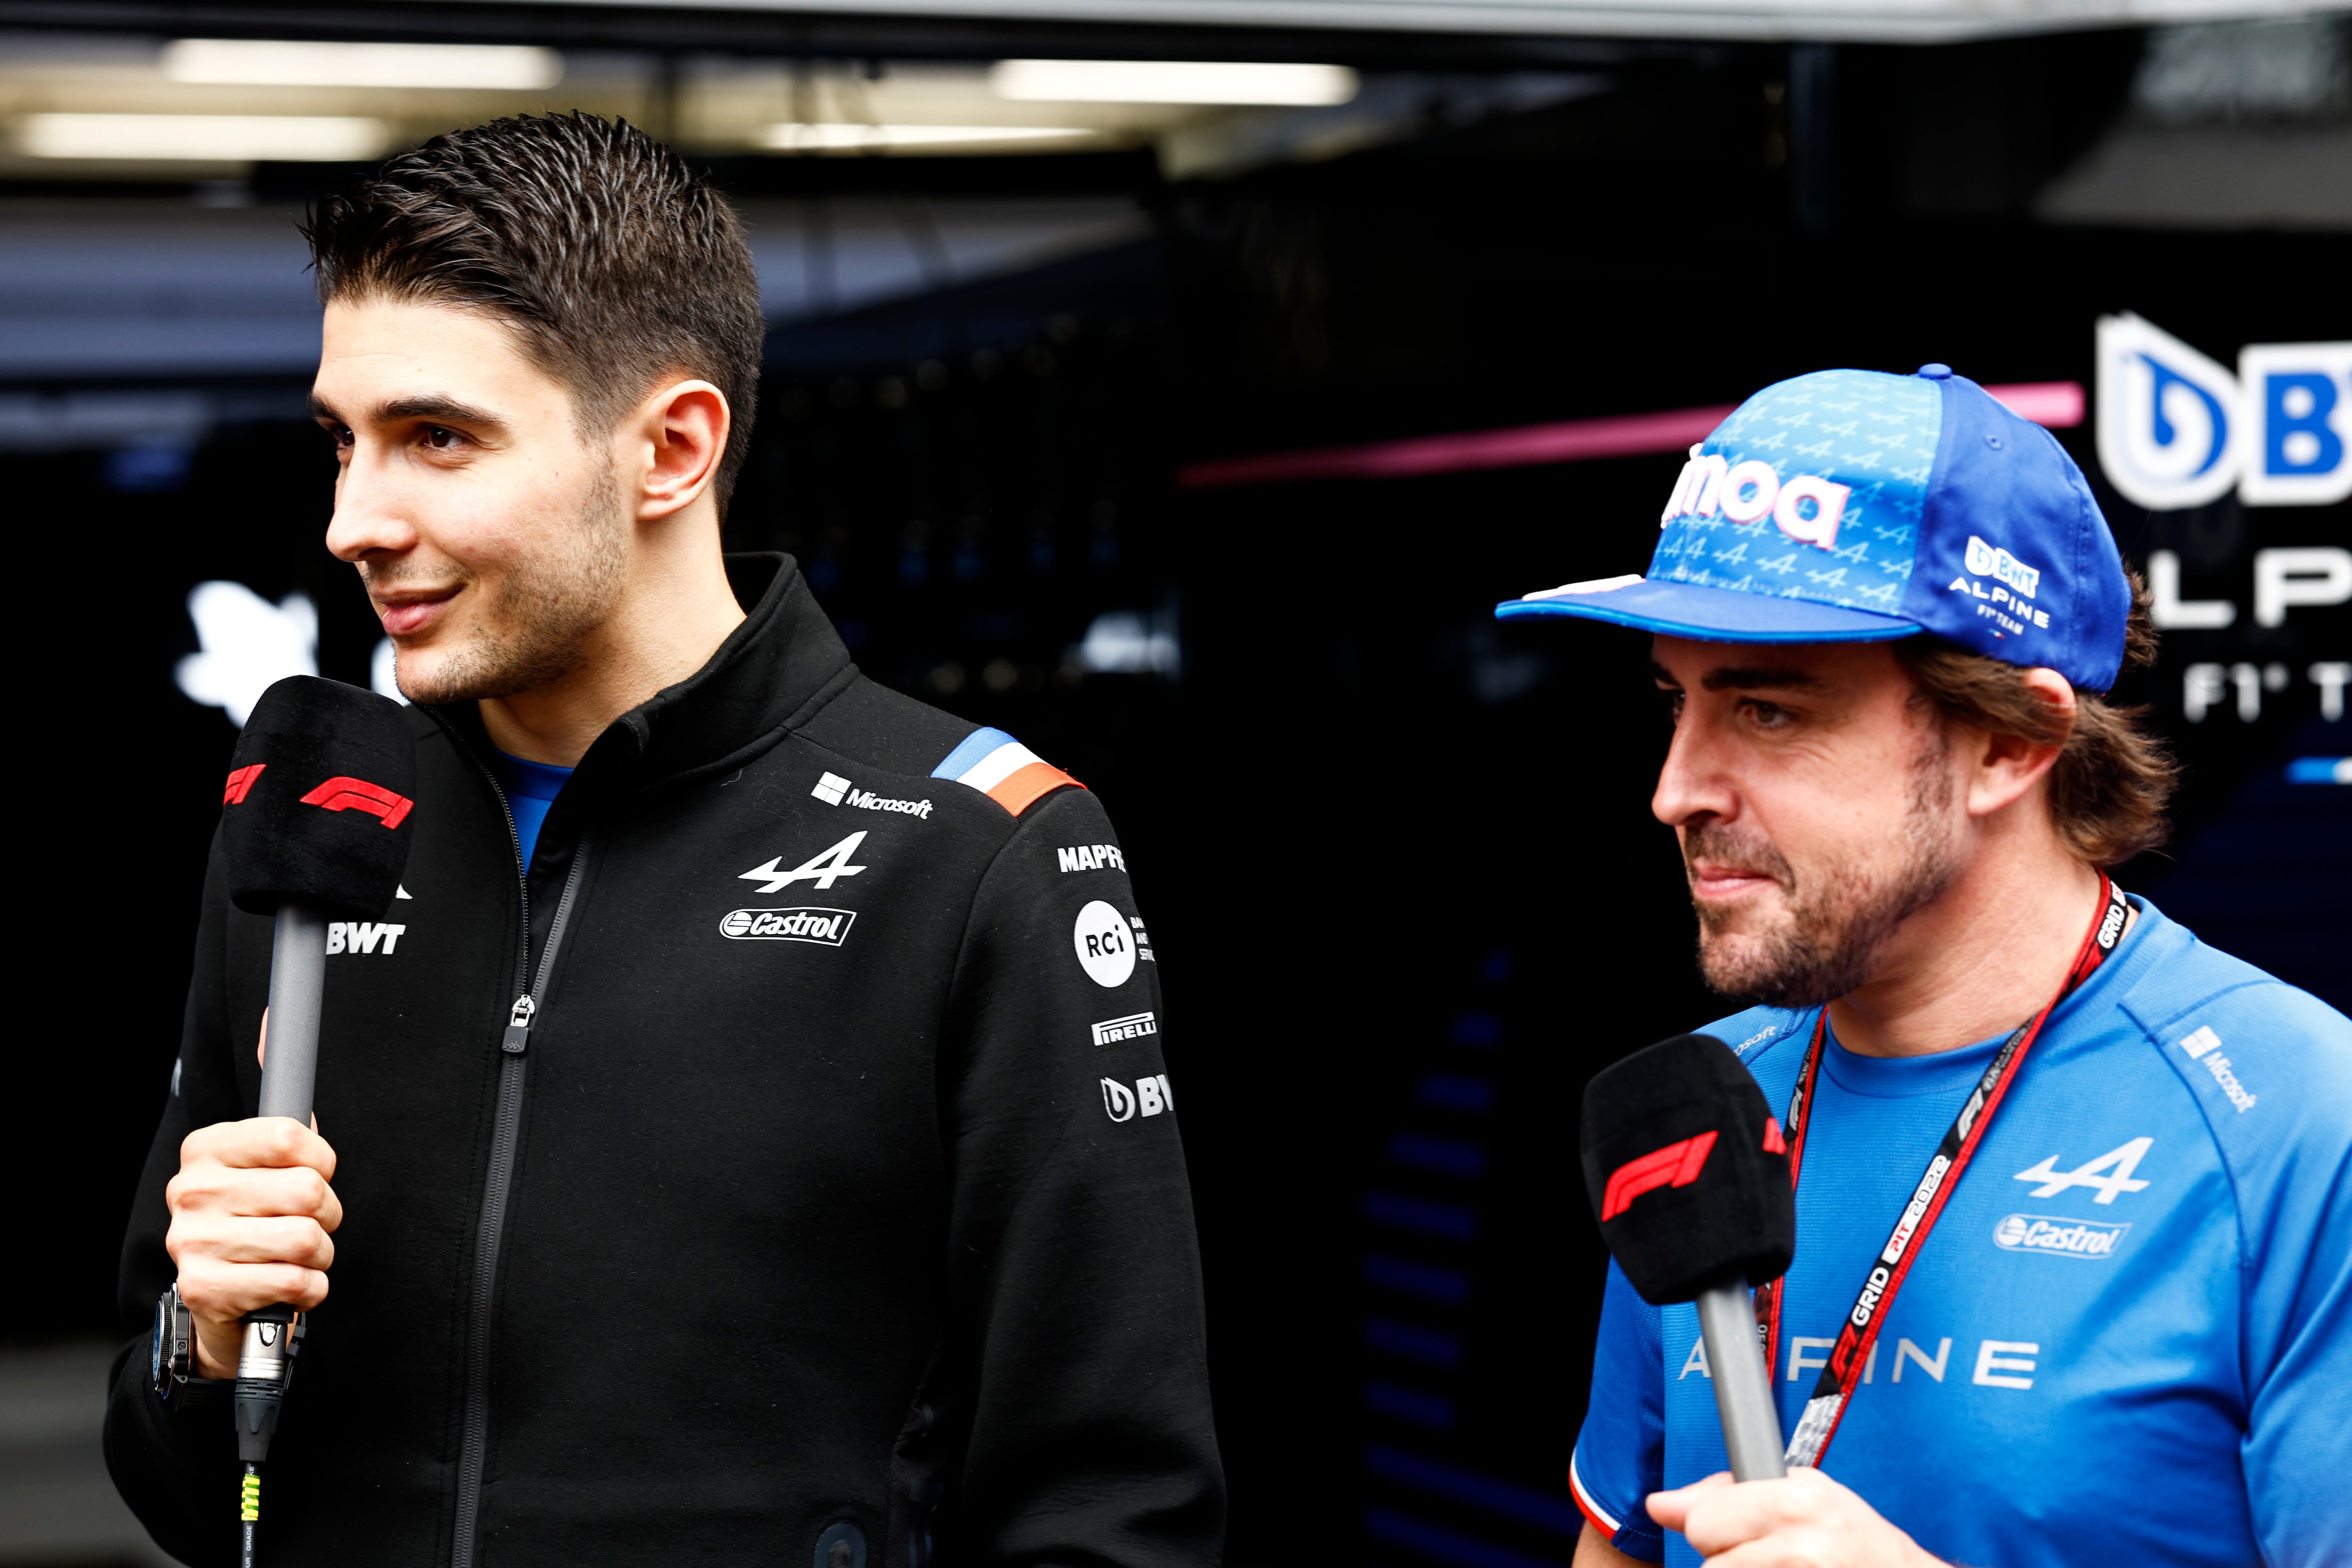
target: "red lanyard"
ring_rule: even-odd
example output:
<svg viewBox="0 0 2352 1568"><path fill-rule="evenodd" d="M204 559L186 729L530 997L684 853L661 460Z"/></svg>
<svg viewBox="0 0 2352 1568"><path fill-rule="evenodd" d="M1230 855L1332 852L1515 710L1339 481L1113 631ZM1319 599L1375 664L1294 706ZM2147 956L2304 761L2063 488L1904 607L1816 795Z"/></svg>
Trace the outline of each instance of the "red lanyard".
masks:
<svg viewBox="0 0 2352 1568"><path fill-rule="evenodd" d="M1940 1142L1856 1297L1787 1448L1788 1465L1818 1466L1832 1439L1861 1373L1868 1364L1888 1310L2051 1012L2101 965L2120 939L2129 912L2120 889L2102 872L2100 909L2058 992L2000 1047ZM1785 1134L1793 1186L1800 1176L1811 1104L1827 1036L1827 1007L1822 1008L1789 1105ZM1782 1279L1775 1279L1756 1289L1755 1303L1769 1380L1780 1338Z"/></svg>

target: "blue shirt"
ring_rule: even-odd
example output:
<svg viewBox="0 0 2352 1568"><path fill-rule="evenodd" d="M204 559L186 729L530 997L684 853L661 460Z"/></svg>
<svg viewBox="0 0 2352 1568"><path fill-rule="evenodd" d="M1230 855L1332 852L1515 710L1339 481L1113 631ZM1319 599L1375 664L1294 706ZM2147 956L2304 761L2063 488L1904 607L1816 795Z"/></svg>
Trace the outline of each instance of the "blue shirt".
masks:
<svg viewBox="0 0 2352 1568"><path fill-rule="evenodd" d="M496 752L496 766L514 823L522 866L527 868L533 859L538 835L553 802L574 770L570 768L539 763L510 756L501 751Z"/></svg>
<svg viewBox="0 0 2352 1568"><path fill-rule="evenodd" d="M2352 1563L2352 1022L2310 995L2209 947L2137 897L2139 918L2112 957L2053 1013L1894 1304L1822 1467L1939 1558L1987 1568L2114 1563L2307 1568ZM1791 1431L1846 1311L1926 1163L1998 1041L1927 1058L1886 1060L1827 1047L1798 1192L1798 1255L1787 1279L1773 1385L1784 1434ZM1696 1564L1687 1542L1648 1520L1643 1497L1728 1468L1693 1306L1649 1307L1612 1266L1589 1406L1570 1478L1586 1514L1630 1555ZM1758 1008L1708 1026L1740 1054L1778 1114L1784 1112L1817 1013Z"/></svg>

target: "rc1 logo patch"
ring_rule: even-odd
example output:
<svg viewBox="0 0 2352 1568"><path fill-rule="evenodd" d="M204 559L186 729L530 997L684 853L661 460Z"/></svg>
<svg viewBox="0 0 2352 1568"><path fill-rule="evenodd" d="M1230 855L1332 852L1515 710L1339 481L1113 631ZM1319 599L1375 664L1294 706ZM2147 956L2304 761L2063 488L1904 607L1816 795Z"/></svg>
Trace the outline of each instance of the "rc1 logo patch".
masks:
<svg viewBox="0 0 2352 1568"><path fill-rule="evenodd" d="M780 909L738 910L729 912L720 921L721 933L731 940L802 942L835 947L841 946L856 916L854 911L833 909L802 907Z"/></svg>
<svg viewBox="0 0 2352 1568"><path fill-rule="evenodd" d="M1073 936L1076 957L1089 978L1103 987L1116 987L1126 983L1133 973L1137 958L1136 944L1127 919L1113 905L1102 900L1091 900L1081 909L1075 923Z"/></svg>

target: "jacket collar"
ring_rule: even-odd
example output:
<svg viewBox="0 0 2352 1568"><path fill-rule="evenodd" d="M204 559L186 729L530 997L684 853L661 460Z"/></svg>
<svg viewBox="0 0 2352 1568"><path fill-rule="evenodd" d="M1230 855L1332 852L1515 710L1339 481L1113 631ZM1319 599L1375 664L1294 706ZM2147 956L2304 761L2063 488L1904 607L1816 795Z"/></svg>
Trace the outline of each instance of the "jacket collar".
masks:
<svg viewBox="0 0 2352 1568"><path fill-rule="evenodd" d="M698 671L616 718L589 749L564 791L568 800L589 795L609 798L689 782L738 765L772 745L849 683L856 672L851 658L789 555L757 552L726 556L729 584L748 615ZM486 762L494 752L475 702L464 700L428 710L476 749Z"/></svg>

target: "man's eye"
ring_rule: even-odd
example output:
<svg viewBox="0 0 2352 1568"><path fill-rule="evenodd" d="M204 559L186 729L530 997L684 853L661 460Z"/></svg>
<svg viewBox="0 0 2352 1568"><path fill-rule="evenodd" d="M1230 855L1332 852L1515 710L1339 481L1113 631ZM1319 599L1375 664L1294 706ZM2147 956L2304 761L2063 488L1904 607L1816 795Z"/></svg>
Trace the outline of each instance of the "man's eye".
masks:
<svg viewBox="0 0 2352 1568"><path fill-rule="evenodd" d="M453 450L464 444L464 437L456 432L436 425L424 427L423 436L424 444L432 449L442 451Z"/></svg>
<svg viewBox="0 0 2352 1568"><path fill-rule="evenodd" d="M1790 716L1786 710L1773 703L1751 700L1748 705L1753 721L1760 727L1767 728L1780 727L1789 721Z"/></svg>
<svg viewBox="0 0 2352 1568"><path fill-rule="evenodd" d="M354 443L354 437L349 427L338 425L320 427L331 445L338 450L349 449Z"/></svg>
<svg viewBox="0 0 2352 1568"><path fill-rule="evenodd" d="M1670 721L1677 721L1683 713L1685 700L1685 693L1679 689L1660 691L1661 705Z"/></svg>

